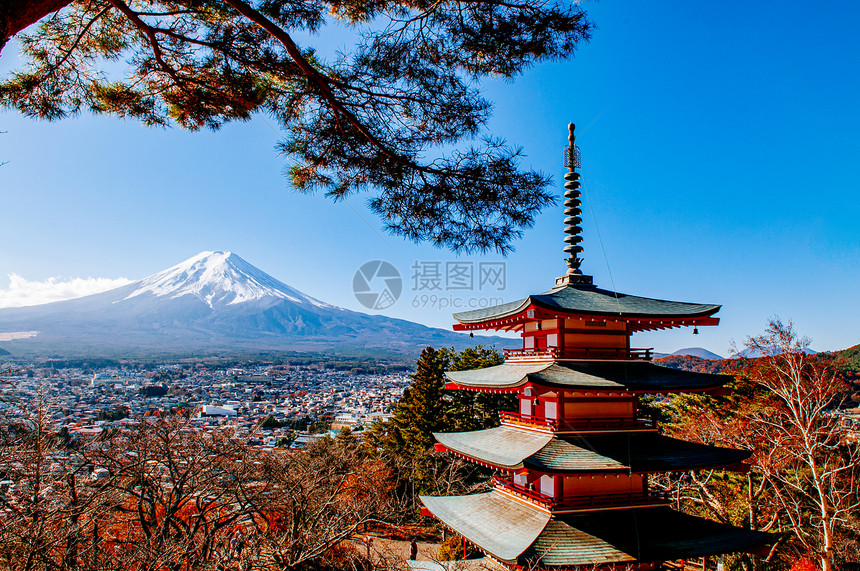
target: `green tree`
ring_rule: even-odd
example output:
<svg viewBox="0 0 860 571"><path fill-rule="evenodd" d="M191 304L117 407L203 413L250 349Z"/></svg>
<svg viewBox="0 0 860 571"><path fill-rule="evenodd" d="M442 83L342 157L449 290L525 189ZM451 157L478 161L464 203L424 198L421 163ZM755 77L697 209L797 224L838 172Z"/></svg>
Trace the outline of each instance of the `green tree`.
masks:
<svg viewBox="0 0 860 571"><path fill-rule="evenodd" d="M385 449L395 454L415 457L422 455L435 444L432 432L472 430L498 425L498 410L511 407L510 397L460 391L447 391L444 387L446 370L466 370L487 367L502 363L503 359L495 349L479 346L458 352L452 348L435 349L430 346L423 350L417 362L412 384L405 390L394 410L394 418L390 421L372 426L365 437L371 446Z"/></svg>
<svg viewBox="0 0 860 571"><path fill-rule="evenodd" d="M444 371L448 368L450 361L450 352L444 348L438 351L428 346L422 352L416 364L416 372L412 378L412 384L404 392L395 409L391 427L395 438L394 445L400 453L413 456L422 454L434 444L432 433L440 429L443 423L443 407Z"/></svg>
<svg viewBox="0 0 860 571"><path fill-rule="evenodd" d="M515 408L515 401L513 396L504 394L463 391L446 391L449 405L445 409L442 431L462 431L477 430L499 425L498 411L503 410L511 410ZM449 370L458 371L482 368L501 364L504 360L500 354L493 348L479 346L474 348L467 348L460 353L452 352Z"/></svg>
<svg viewBox="0 0 860 571"><path fill-rule="evenodd" d="M404 474L414 501L415 492L447 494L467 491L476 481L476 468L461 461L452 461L448 454L434 451L434 433L485 428L498 425L498 408L511 408L510 396L490 396L479 393L445 390L445 371L480 368L501 363L503 358L493 349L479 346L459 353L452 348L435 349L428 347L422 353L418 361L412 384L404 392L394 411L391 421L374 423L365 433L364 442L370 450L383 451L386 459Z"/></svg>
<svg viewBox="0 0 860 571"><path fill-rule="evenodd" d="M140 388L139 391L140 394L146 397L160 397L166 395L168 391L167 387L163 385L148 385Z"/></svg>
<svg viewBox="0 0 860 571"><path fill-rule="evenodd" d="M0 50L11 35L19 37L24 66L0 84L0 105L49 121L85 110L134 118L148 125L177 125L189 129L212 128L263 112L278 123L287 136L279 147L288 158L291 181L300 192L323 191L337 201L357 192L372 192L369 204L391 233L461 251L494 249L505 253L542 207L553 202L546 175L520 168L520 151L494 139L477 140L491 113L491 104L480 93L481 78L513 78L535 63L569 57L594 27L576 2L560 0L419 0L312 0L297 2L282 0L8 0L0 2ZM327 60L295 39L319 33L325 26L340 37L357 37L354 48Z"/></svg>
<svg viewBox="0 0 860 571"><path fill-rule="evenodd" d="M358 439L353 432L349 427L342 427L335 436L335 440L345 445L350 446L354 446L358 443Z"/></svg>

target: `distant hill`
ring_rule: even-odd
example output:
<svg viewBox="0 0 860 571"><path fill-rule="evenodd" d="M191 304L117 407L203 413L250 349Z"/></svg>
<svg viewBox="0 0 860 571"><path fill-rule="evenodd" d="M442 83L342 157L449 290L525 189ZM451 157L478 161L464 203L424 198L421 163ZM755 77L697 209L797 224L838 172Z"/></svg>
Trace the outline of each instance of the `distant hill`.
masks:
<svg viewBox="0 0 860 571"><path fill-rule="evenodd" d="M0 348L0 356L10 355L11 353L1 347Z"/></svg>
<svg viewBox="0 0 860 571"><path fill-rule="evenodd" d="M679 354L687 350L681 350L670 355L654 359L654 362L667 367L689 371L713 373L729 372L739 364L739 356L755 359L759 356L750 351L746 350L729 358L720 358L714 359L704 358L691 354ZM840 359L843 363L842 367L849 379L860 385L860 344L844 350L829 352L816 352L809 349L808 354L815 355L825 359Z"/></svg>
<svg viewBox="0 0 860 571"><path fill-rule="evenodd" d="M856 345L844 350L836 352L837 356L843 359L845 363L845 368L850 371L860 374L860 345Z"/></svg>
<svg viewBox="0 0 860 571"><path fill-rule="evenodd" d="M677 355L673 354L665 357L654 359L654 362L660 365L675 369L697 372L712 373L720 373L729 369L735 365L737 362L729 359L714 359L704 358L693 355Z"/></svg>
<svg viewBox="0 0 860 571"><path fill-rule="evenodd" d="M691 347L689 348L682 348L670 354L674 356L694 356L702 359L719 360L725 358L701 347Z"/></svg>
<svg viewBox="0 0 860 571"><path fill-rule="evenodd" d="M254 352L315 352L385 356L394 354L415 357L426 346L454 346L459 349L479 343L496 344L500 348L511 347L516 341L495 337L469 339L468 335L383 316L360 313L328 304L301 292L257 268L231 252L203 252L180 264L131 284L90 296L36 306L0 309L0 330L13 340L3 343L20 356L116 356L219 355Z"/></svg>
<svg viewBox="0 0 860 571"><path fill-rule="evenodd" d="M829 352L821 352L817 354L826 359L832 358L837 360L846 380L854 385L854 389L857 394L857 398L855 402L860 402L860 345L856 345L847 349Z"/></svg>
<svg viewBox="0 0 860 571"><path fill-rule="evenodd" d="M758 358L764 355L761 350L751 348L747 348L730 357L733 358ZM811 355L818 353L814 350L807 348L805 353Z"/></svg>

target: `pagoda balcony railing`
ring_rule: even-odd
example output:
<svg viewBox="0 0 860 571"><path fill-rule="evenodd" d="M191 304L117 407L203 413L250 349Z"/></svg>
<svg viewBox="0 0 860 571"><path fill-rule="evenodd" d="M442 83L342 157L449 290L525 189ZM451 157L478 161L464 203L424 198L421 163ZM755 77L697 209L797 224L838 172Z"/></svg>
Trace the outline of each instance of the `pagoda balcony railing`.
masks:
<svg viewBox="0 0 860 571"><path fill-rule="evenodd" d="M602 348L598 347L592 348L569 348L549 347L547 348L534 348L508 349L504 350L504 360L510 362L533 361L549 361L562 359L581 360L589 359L600 360L651 360L653 355L653 348Z"/></svg>
<svg viewBox="0 0 860 571"><path fill-rule="evenodd" d="M560 432L619 431L652 430L657 429L657 422L652 419L626 418L594 418L572 419L553 419L532 415L528 415L507 411L499 411L500 419L502 424Z"/></svg>
<svg viewBox="0 0 860 571"><path fill-rule="evenodd" d="M658 491L651 491L643 493L621 493L599 494L556 498L543 494L538 491L520 486L511 481L499 476L493 476L492 479L495 486L518 497L535 502L550 510L584 510L617 507L633 507L645 505L664 504L672 503L668 492Z"/></svg>

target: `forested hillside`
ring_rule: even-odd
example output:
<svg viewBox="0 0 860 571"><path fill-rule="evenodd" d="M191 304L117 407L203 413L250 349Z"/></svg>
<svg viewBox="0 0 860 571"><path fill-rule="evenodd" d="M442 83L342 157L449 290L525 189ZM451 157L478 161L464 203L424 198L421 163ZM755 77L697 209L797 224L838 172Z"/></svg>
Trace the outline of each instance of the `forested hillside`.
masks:
<svg viewBox="0 0 860 571"><path fill-rule="evenodd" d="M731 359L711 360L689 355L670 355L653 360L657 364L675 369L718 374L722 373L731 374L740 370L745 366L744 359ZM840 351L822 352L816 354L816 358L826 362L834 362L836 368L841 371L844 379L849 385L853 403L860 403L860 345L856 345Z"/></svg>
<svg viewBox="0 0 860 571"><path fill-rule="evenodd" d="M723 359L719 360L705 359L690 355L670 355L653 360L660 365L675 369L716 374L731 368L736 362L731 359Z"/></svg>

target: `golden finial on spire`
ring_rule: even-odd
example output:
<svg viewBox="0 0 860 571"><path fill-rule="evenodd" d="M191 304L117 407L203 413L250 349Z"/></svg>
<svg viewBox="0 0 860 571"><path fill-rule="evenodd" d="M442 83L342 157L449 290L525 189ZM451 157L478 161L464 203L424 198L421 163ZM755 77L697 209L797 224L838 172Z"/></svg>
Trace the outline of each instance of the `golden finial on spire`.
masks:
<svg viewBox="0 0 860 571"><path fill-rule="evenodd" d="M565 166L568 167L570 172L574 172L575 169L580 167L580 159L579 150L575 143L575 133L574 135L575 126L573 122L571 122L568 127L569 131L569 135L568 140L569 144L565 150Z"/></svg>
<svg viewBox="0 0 860 571"><path fill-rule="evenodd" d="M565 244L564 251L569 257L565 261L568 269L565 275L556 280L556 285L583 284L589 285L593 282L591 276L582 275L580 267L583 260L580 256L583 251L582 243L581 193L580 174L575 170L581 167L579 150L575 143L575 125L571 122L568 127L569 131L569 144L565 151L565 165L570 170L565 176L564 195L565 217L565 231L567 235L564 240Z"/></svg>

